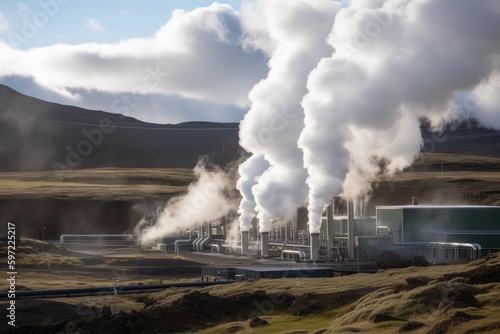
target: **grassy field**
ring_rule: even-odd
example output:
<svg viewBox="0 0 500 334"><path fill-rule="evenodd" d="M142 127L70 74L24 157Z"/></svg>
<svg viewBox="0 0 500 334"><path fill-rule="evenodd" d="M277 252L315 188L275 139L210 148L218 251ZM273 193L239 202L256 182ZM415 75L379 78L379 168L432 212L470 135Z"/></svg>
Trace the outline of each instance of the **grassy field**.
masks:
<svg viewBox="0 0 500 334"><path fill-rule="evenodd" d="M390 177L384 176L374 181L370 208L373 215L375 205L393 205L410 204L412 196L419 197L419 204L444 204L457 205L462 204L485 205L500 205L500 159L496 158L450 154L422 153L411 167Z"/></svg>
<svg viewBox="0 0 500 334"><path fill-rule="evenodd" d="M175 288L152 294L118 296L118 308L124 311L121 315L105 318L87 315L97 308L114 303L112 296L103 296L19 302L20 317L33 326L53 326L63 320L50 309L56 307L73 320L82 333L91 333L102 326L111 333L121 329L122 320L137 319L129 326L137 331L149 332L155 328L163 328L165 333L193 331L207 334L224 333L350 333L354 332L373 333L399 333L404 326L419 324L420 328L410 331L417 334L432 333L497 333L500 328L498 317L500 310L500 254L493 254L473 262L444 266L417 267L383 270L375 274L364 274L327 278L266 279L200 288ZM24 247L19 250L20 267L25 268L17 276L17 290L27 290L107 286L112 285L112 277L91 278L84 268L74 266L74 261L81 261L85 253L76 253L53 244L47 253L40 253L41 242L28 239L23 241ZM177 261L175 266L182 266L183 262L191 263L190 252L183 257L165 254L164 258ZM251 321L255 316L265 320L268 324L258 327L250 327ZM48 261L61 260L50 271L46 266ZM119 285L138 284L133 280L122 280ZM142 280L143 284L157 284L158 280ZM115 263L102 259L103 265L112 267ZM154 256L143 253L140 258ZM62 270L63 265L69 269Z"/></svg>
<svg viewBox="0 0 500 334"><path fill-rule="evenodd" d="M0 198L42 198L93 199L132 200L138 198L163 198L184 192L189 184L195 179L192 169L131 169L103 168L101 169L76 170L57 172L0 173Z"/></svg>
<svg viewBox="0 0 500 334"><path fill-rule="evenodd" d="M313 307L309 303L310 311L301 316L292 315L288 312L273 311L271 306L261 312L261 316L270 323L260 328L250 328L248 321L227 323L202 331L202 333L229 333L232 327L241 326L239 333L343 333L352 332L375 333L399 333L402 326L410 322L419 322L424 325L411 333L498 333L500 326L498 315L500 311L500 282L479 284L481 273L474 279L461 278L449 279L446 275L458 275L473 270L480 272L486 268L496 270L500 264L500 256L496 254L486 258L467 264L437 267L394 269L384 271L373 275L363 274L336 278L263 280L228 286L207 288L211 294L221 296L232 296L255 291L265 291L269 295L287 293L298 296L310 293L332 299L335 293L353 291L360 288L373 288L373 292L368 293L352 303L329 308ZM412 277L425 277L430 281L420 286L411 286L405 280ZM169 293L160 293L155 296L162 301L176 298ZM387 315L400 319L380 321L375 320L377 315Z"/></svg>
<svg viewBox="0 0 500 334"><path fill-rule="evenodd" d="M118 306L127 313L136 312L152 326L164 327L167 332L180 332L184 330L168 330L170 324L177 319L183 325L190 320L195 331L207 334L224 333L350 333L354 332L373 333L399 333L401 327L420 322L422 327L411 333L497 333L500 327L497 315L500 311L500 284L486 272L488 268L497 271L500 267L500 254L493 254L487 258L461 265L384 270L376 274L360 274L334 278L266 279L242 282L228 285L199 288L183 288L171 289L148 295L132 296L119 296ZM67 286L76 287L110 285L109 280L88 280L85 276L57 277L49 273L35 275L27 273L21 275L19 281L30 281L29 288L47 287L47 281L52 289ZM74 306L99 307L103 305L112 305L113 300L111 296L82 298L62 298L57 301ZM102 322L111 322L114 327L119 318L114 317L107 319L97 318L80 324L83 333ZM421 285L410 285L406 280L416 277L424 278L429 282ZM250 327L250 320L256 317L263 319L268 323L260 327ZM361 290L367 292L349 299L349 294ZM203 330L202 322L208 320L212 327ZM473 270L480 272L474 276L466 273ZM198 305L196 298L203 299L203 306ZM205 307L208 313L199 311L199 307ZM395 318L379 320L381 316ZM195 318L202 312L200 321ZM230 310L237 309L236 316Z"/></svg>
<svg viewBox="0 0 500 334"><path fill-rule="evenodd" d="M0 198L8 199L39 198L89 199L104 200L124 200L166 198L182 193L195 178L192 169L102 168L54 172L0 173ZM385 176L374 182L372 195L374 205L383 204L403 204L400 200L417 196L429 203L462 203L496 205L500 205L500 158L434 153L422 153L413 166L404 171L390 177Z"/></svg>

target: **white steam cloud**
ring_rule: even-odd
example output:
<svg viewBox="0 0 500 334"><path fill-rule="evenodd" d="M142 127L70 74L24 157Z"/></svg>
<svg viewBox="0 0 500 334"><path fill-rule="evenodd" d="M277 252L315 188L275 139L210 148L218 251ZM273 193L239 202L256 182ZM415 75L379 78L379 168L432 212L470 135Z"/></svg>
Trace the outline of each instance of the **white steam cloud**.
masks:
<svg viewBox="0 0 500 334"><path fill-rule="evenodd" d="M297 141L303 127L304 113L300 103L303 95L307 92L306 85L307 76L321 58L331 53L332 48L326 44L326 39L330 31L338 6L328 0L311 2L307 1L259 1L247 8L251 13L257 11L262 15L251 15L265 21L265 35L261 24L256 31L253 25L249 27L248 43L257 47L265 47L264 51L270 52L269 71L267 78L258 83L250 93L251 107L240 126L240 145L257 157L263 157L271 165L264 173L245 167L240 169L240 184L245 184L247 189L251 185L261 232L270 232L272 219L291 219L298 208L303 205L307 197L305 182L307 175L303 166L302 153L297 146ZM241 224L244 225L253 212L253 203L247 207L249 193L243 192L244 198L240 206ZM250 159L247 165L251 165L255 162Z"/></svg>
<svg viewBox="0 0 500 334"><path fill-rule="evenodd" d="M230 181L228 174L219 168L206 169L205 164L205 160L202 158L194 169L194 173L197 180L188 186L188 190L186 194L169 200L160 215L156 225L149 229L143 239L153 239L164 235L175 234L183 232L187 229L196 227L200 223L205 223L212 222L225 216L230 212L237 209L237 202L231 195L231 190L233 186Z"/></svg>
<svg viewBox="0 0 500 334"><path fill-rule="evenodd" d="M240 214L239 218L241 231L249 231L251 226L251 222L256 213L256 205L252 190L252 188L255 183L257 178L269 167L269 163L264 159L263 155L258 155L254 154L239 166L238 172L240 177L236 185L237 189L239 190L242 197L239 206L238 213Z"/></svg>
<svg viewBox="0 0 500 334"><path fill-rule="evenodd" d="M252 190L258 216L268 231L271 219L280 219L300 204L300 198L308 193L309 224L310 232L319 232L322 213L334 195L352 198L369 194L373 179L382 173L390 175L412 164L422 145L420 126L422 119L427 119L435 130L448 122L463 118L474 118L487 127L500 128L500 36L500 5L497 1L437 0L430 1L402 0L372 1L352 1L335 15L331 1L316 2L312 5L300 2L277 1L258 1L250 16L264 22L256 29L254 42L249 44L262 47L270 56L268 77L253 88L250 94L252 105L241 126L240 137L242 146L253 154L263 155L271 165L258 179ZM321 40L329 20L331 32L328 38L331 54L319 60L325 50ZM265 132L282 119L288 120L286 130ZM302 158L307 172L307 180L299 174ZM250 172L240 176L247 181L255 174ZM301 100L304 115L302 127L301 110L297 106ZM311 15L315 10L326 15ZM302 151L303 155L297 153L296 144ZM300 14L293 14L297 7ZM287 25L289 19L295 23Z"/></svg>

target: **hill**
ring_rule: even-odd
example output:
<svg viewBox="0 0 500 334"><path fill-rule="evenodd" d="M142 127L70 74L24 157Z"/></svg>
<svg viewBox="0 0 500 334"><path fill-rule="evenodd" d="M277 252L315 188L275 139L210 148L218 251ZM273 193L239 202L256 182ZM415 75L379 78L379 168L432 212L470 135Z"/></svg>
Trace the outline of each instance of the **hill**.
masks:
<svg viewBox="0 0 500 334"><path fill-rule="evenodd" d="M103 295L94 297L23 300L16 303L16 329L12 329L4 322L0 327L3 333L63 332L69 328L80 333L104 332L109 333L172 333L195 332L208 334L223 333L388 333L498 333L500 326L498 315L500 308L500 253L493 253L484 258L467 263L442 266L415 267L382 270L374 274L363 274L326 278L282 278L241 281L232 284L206 287L180 287L143 295L118 295L118 313L104 312L105 305L113 305L113 297ZM27 266L19 274L19 290L101 286L110 286L113 281L107 271L112 270L118 259L116 252L93 255L71 251L58 245L47 246L46 253L39 254L40 241L26 239L20 259ZM144 265L161 267L162 273L181 272L195 272L201 264L190 259L167 254L141 253L141 275L148 269ZM119 256L120 267L134 268L138 253L130 252ZM204 256L206 261L239 261L230 257ZM119 285L137 284L137 278L124 276ZM54 269L51 273L44 268L48 259L54 262ZM144 284L158 284L158 279L147 279ZM7 302L0 302L0 307L7 307Z"/></svg>
<svg viewBox="0 0 500 334"><path fill-rule="evenodd" d="M47 102L24 95L4 85L0 85L0 171L36 171L73 170L108 167L127 168L193 168L200 155L208 155L215 164L224 165L239 158L243 153L238 143L238 123L189 122L177 124L152 124L122 115ZM483 128L472 122L465 124L456 124L440 134L430 132L425 124L422 125L423 145L422 151L430 153L447 153L499 157L498 142L500 142L500 132Z"/></svg>
<svg viewBox="0 0 500 334"><path fill-rule="evenodd" d="M21 94L6 86L0 85L0 171L37 171L68 170L109 167L146 168L193 168L201 155L208 155L215 164L224 165L238 158L241 153L238 143L238 123L230 123L190 122L177 124L152 124L122 115L51 103Z"/></svg>

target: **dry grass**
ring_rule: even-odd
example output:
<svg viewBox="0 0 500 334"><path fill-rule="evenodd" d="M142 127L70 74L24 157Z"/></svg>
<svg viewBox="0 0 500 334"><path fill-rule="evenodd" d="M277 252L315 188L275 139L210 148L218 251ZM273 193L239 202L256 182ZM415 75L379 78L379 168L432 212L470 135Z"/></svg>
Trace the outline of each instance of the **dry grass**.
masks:
<svg viewBox="0 0 500 334"><path fill-rule="evenodd" d="M148 295L126 296L119 296L118 301L119 308L127 311L143 309L145 298L157 303L159 307L169 304L187 294L201 290L216 296L227 297L261 290L269 294L290 294L296 296L313 291L318 294L323 294L372 287L377 290L367 294L352 304L302 317L286 314L281 311L267 312L264 317L270 324L256 328L250 328L247 321L226 323L201 331L201 333L228 333L240 328L239 333L339 333L357 331L365 333L398 333L403 321L393 321L374 323L370 320L373 315L384 313L410 320L424 322L426 326L411 332L418 334L426 333L438 323L450 318L455 310L444 311L437 308L447 289L466 285L455 280L449 282L440 280L444 275L473 269L479 266L492 265L500 263L500 254L493 254L487 258L465 264L422 268L391 269L374 274L361 274L334 278L266 279L200 288L175 288ZM474 285L479 308L468 307L460 310L472 315L480 315L486 318L458 324L450 328L447 333L475 333L479 332L496 333L500 328L500 323L497 316L500 311L500 283ZM108 279L91 280L84 276L61 277L54 273L31 273L23 270L18 277L18 284L25 285L31 289L48 289L99 286L112 286L112 280ZM112 296L100 296L80 298L62 298L57 300L74 305L81 303L90 306L112 305ZM394 286L404 284L406 278L421 275L434 279L427 285L408 290L395 290ZM122 281L120 285L136 284L136 281ZM147 280L144 284L158 284L158 280Z"/></svg>
<svg viewBox="0 0 500 334"><path fill-rule="evenodd" d="M115 199L154 198L181 193L186 190L187 185L195 179L191 169L150 169L118 168L100 168L94 169L56 172L32 172L28 173L8 172L0 173L0 197L9 198L46 198L57 197L76 198Z"/></svg>
<svg viewBox="0 0 500 334"><path fill-rule="evenodd" d="M23 267L45 267L47 268L56 266L73 267L79 267L83 266L83 262L79 259L75 257L71 257L57 254L45 253L43 254L23 254L17 258L16 262L18 266Z"/></svg>
<svg viewBox="0 0 500 334"><path fill-rule="evenodd" d="M442 275L470 270L480 265L492 265L500 262L500 255L495 254L488 258L461 265L418 268L392 269L372 275L363 274L334 278L260 280L253 282L245 282L224 286L207 287L202 289L213 295L222 296L230 296L262 290L269 294L274 293L289 293L297 295L313 291L319 294L368 287L378 288L375 292L369 293L351 305L317 314L305 318L277 313L265 317L269 324L261 328L250 328L247 322L226 323L203 331L201 333L227 333L240 326L240 333L312 333L316 331L328 333L340 333L358 330L367 333L397 333L404 322L400 321L393 321L374 323L370 320L375 314L388 314L412 321L424 322L426 326L411 332L418 334L427 332L436 324L447 319L458 310L474 315L481 315L486 317L453 326L446 332L455 333L498 332L500 325L497 316L500 311L500 284L496 283L472 286L454 281L441 281ZM438 308L449 288L469 288L475 291L480 308L469 307L447 311ZM401 291L394 290L395 285L404 283L406 278L421 275L427 276L433 279L428 285ZM151 295L153 299L162 304L170 303L185 294L196 290L196 288L165 291Z"/></svg>
<svg viewBox="0 0 500 334"><path fill-rule="evenodd" d="M320 328L328 328L330 321L328 318L310 317L304 317L280 315L281 316L262 316L261 318L269 322L269 324L261 327L251 328L248 323L248 321L233 322L221 325L201 331L198 333L209 334L234 333L234 329L239 329L236 333L241 334L257 333L259 334L278 333L295 334L312 332Z"/></svg>
<svg viewBox="0 0 500 334"><path fill-rule="evenodd" d="M0 197L7 198L52 198L56 197L80 199L85 198L124 200L128 199L163 198L184 192L188 184L194 180L194 175L192 169L172 168L168 169L150 168L100 168L96 169L72 170L55 173L51 171L43 172L8 172L0 173ZM500 158L436 153L422 153L413 166L407 170L389 178L385 177L378 182L393 182L392 187L398 187L402 190L409 187L416 182L424 182L423 186L415 183L412 190L413 195L432 184L447 187L451 185L459 190L471 189L472 192L497 190L500 177ZM467 180L461 185L460 180ZM441 174L441 166L445 168ZM374 195L377 197L377 188Z"/></svg>

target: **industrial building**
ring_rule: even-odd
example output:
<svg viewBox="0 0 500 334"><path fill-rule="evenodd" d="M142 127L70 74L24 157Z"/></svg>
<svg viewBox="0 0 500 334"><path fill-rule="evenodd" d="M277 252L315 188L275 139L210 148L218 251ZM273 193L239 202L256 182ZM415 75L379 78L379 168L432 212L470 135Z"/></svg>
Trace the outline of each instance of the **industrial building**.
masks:
<svg viewBox="0 0 500 334"><path fill-rule="evenodd" d="M475 259L500 250L500 207L491 206L380 206L376 208L377 214L377 233L389 236L392 247L400 249L403 254L408 256L414 254L422 255L428 258L456 260L461 259Z"/></svg>
<svg viewBox="0 0 500 334"><path fill-rule="evenodd" d="M411 206L377 206L376 224L378 228L386 226L391 237L392 243L419 242L440 242L473 243L480 244L483 249L500 249L500 207L488 206Z"/></svg>
<svg viewBox="0 0 500 334"><path fill-rule="evenodd" d="M295 218L288 222L277 221L270 232L258 233L258 221L254 221L252 230L241 233L241 240L227 241L228 220L224 223L200 224L199 228L191 234L182 238L164 238L162 249L168 251L209 251L230 254L278 258L284 260L324 262L363 261L376 261L383 251L393 251L409 258L417 255L424 256L433 263L440 263L465 259L477 259L491 252L500 250L500 206L438 206L418 205L415 197L414 205L392 206L375 206L376 216L365 216L366 201L359 204L347 203L346 215L334 215L333 204L328 207L323 217L320 234L310 234L307 225L307 210L299 209Z"/></svg>

